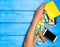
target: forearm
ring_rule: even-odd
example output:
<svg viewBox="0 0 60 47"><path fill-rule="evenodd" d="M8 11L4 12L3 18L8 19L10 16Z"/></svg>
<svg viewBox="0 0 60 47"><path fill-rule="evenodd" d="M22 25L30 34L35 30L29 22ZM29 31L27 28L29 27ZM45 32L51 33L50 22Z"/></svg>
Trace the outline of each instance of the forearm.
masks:
<svg viewBox="0 0 60 47"><path fill-rule="evenodd" d="M34 18L31 26L26 37L26 39L24 43L24 47L34 47L34 37L36 28L37 22L43 18L46 14L47 13L42 14L43 9L44 11L45 4L42 4L37 10L34 16Z"/></svg>
<svg viewBox="0 0 60 47"><path fill-rule="evenodd" d="M36 28L37 22L35 18L34 19L30 28L28 33L24 44L25 44L24 47L34 47L34 37Z"/></svg>

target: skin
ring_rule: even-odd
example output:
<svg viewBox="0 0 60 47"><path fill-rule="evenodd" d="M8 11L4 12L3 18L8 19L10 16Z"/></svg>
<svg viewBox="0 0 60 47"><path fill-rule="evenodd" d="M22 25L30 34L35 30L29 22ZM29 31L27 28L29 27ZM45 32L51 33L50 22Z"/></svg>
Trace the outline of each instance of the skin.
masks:
<svg viewBox="0 0 60 47"><path fill-rule="evenodd" d="M46 4L44 3L40 6L38 6L40 7L36 10L33 21L32 20L32 24L29 30L24 43L24 47L34 47L34 38L35 34L36 26L39 20L42 20L40 19L44 18L45 14L46 16L46 11L43 15L42 12L43 11Z"/></svg>

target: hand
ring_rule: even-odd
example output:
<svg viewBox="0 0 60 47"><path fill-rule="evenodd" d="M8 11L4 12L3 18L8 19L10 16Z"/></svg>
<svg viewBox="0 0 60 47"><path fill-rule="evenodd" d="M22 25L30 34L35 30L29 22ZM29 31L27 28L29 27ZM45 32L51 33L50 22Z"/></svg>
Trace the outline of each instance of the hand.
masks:
<svg viewBox="0 0 60 47"><path fill-rule="evenodd" d="M45 14L46 16L46 11L43 15L42 11L44 10L46 4L44 2L36 11L34 17L35 21L37 21L37 22L43 18L44 18Z"/></svg>

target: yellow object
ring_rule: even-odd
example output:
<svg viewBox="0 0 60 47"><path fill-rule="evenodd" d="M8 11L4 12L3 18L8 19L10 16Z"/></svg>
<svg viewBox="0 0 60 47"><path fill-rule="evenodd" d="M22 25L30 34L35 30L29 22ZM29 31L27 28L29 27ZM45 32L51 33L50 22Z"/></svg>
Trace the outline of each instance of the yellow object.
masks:
<svg viewBox="0 0 60 47"><path fill-rule="evenodd" d="M41 31L42 31L44 27L44 23L41 23Z"/></svg>
<svg viewBox="0 0 60 47"><path fill-rule="evenodd" d="M48 3L47 2L45 9L47 12L47 16L48 14L49 19L53 19L59 15L59 13L58 9L53 1L52 1Z"/></svg>
<svg viewBox="0 0 60 47"><path fill-rule="evenodd" d="M43 24L44 20L44 18L42 19L38 22L37 27L41 28L40 27L40 25Z"/></svg>
<svg viewBox="0 0 60 47"><path fill-rule="evenodd" d="M60 16L60 11L59 14Z"/></svg>
<svg viewBox="0 0 60 47"><path fill-rule="evenodd" d="M37 27L40 28L40 26L41 25L37 24Z"/></svg>
<svg viewBox="0 0 60 47"><path fill-rule="evenodd" d="M40 25L42 25L40 24L44 22L44 18L42 19L37 23Z"/></svg>

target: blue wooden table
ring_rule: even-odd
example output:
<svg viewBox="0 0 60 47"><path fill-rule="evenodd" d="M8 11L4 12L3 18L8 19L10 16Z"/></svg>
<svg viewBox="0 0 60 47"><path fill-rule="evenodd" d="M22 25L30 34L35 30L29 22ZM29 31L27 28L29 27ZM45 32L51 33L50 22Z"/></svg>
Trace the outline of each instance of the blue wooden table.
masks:
<svg viewBox="0 0 60 47"><path fill-rule="evenodd" d="M23 47L23 44L26 34L27 33L32 21L35 10L44 2L46 3L51 1L49 0L0 0L0 47ZM43 43L40 45L36 44L35 47L60 47L60 17L59 15L56 19L56 25L51 28L51 31L55 34L56 34L58 38L57 39L55 43L53 43L47 39L45 43ZM54 0L54 1L56 5L60 12L60 0Z"/></svg>

